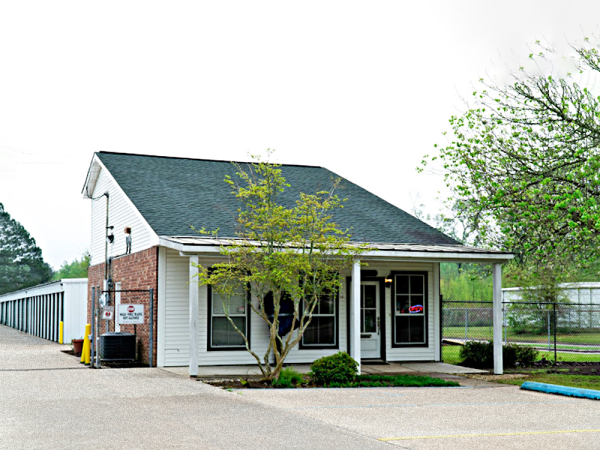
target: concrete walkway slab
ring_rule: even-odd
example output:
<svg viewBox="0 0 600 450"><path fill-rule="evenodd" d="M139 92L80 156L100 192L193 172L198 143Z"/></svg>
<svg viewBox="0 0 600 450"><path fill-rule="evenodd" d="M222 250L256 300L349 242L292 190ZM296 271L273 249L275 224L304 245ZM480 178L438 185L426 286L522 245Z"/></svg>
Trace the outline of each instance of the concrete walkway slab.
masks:
<svg viewBox="0 0 600 450"><path fill-rule="evenodd" d="M72 369L78 368L86 369L84 365L79 363L79 359L71 355L66 354L61 351L71 349L71 345L61 345L51 341L33 336L23 332L1 325L2 331L0 334L0 371L8 371L13 370L20 371L29 370Z"/></svg>
<svg viewBox="0 0 600 450"><path fill-rule="evenodd" d="M439 362L424 362L422 363L403 363L371 364L363 364L361 369L363 374L379 375L390 374L430 373L449 374L469 374L488 373L488 371L468 368ZM250 377L261 376L261 372L256 365L241 365L237 366L201 366L197 369L199 378L230 377ZM188 367L165 367L163 370L179 375L186 376L190 373ZM302 374L307 374L310 370L310 364L291 364L292 367Z"/></svg>
<svg viewBox="0 0 600 450"><path fill-rule="evenodd" d="M409 369L421 372L430 373L455 374L466 374L489 373L485 370L475 369L459 366L449 364L440 362L427 362L423 363L402 363L402 366Z"/></svg>
<svg viewBox="0 0 600 450"><path fill-rule="evenodd" d="M236 365L234 366L200 366L198 369L198 378L217 377L241 377L250 376L254 377L263 375L257 365ZM189 367L163 367L162 370L178 375L189 376ZM291 366L300 373L303 374L307 374L310 370L310 364L295 364Z"/></svg>

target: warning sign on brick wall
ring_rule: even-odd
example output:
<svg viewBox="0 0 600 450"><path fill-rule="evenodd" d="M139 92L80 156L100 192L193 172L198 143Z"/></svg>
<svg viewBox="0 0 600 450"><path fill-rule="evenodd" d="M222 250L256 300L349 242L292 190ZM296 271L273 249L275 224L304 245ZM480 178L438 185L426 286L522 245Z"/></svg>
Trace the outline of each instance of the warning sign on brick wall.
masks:
<svg viewBox="0 0 600 450"><path fill-rule="evenodd" d="M118 324L144 324L144 305L138 304L119 304L118 319Z"/></svg>

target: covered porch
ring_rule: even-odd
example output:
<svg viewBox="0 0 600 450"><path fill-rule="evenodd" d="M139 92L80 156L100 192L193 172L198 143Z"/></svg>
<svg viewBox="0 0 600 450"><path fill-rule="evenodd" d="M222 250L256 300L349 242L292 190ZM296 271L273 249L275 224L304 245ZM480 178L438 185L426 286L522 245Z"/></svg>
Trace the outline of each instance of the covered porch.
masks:
<svg viewBox="0 0 600 450"><path fill-rule="evenodd" d="M336 340L331 347L301 348L291 360L290 364L306 363L336 351L347 351L359 364L359 370L365 374L371 359L404 364L441 361L439 263L446 262L489 264L493 265L493 306L494 374L502 374L502 265L512 259L513 254L458 245L370 244L368 249L346 274L341 274L343 281L334 316ZM243 350L225 352L213 351L220 349L207 348L210 330L205 331L211 319L206 317L206 295L194 282L188 282L188 294L189 354L187 367L189 375L194 377L211 371L216 366L242 367L251 363ZM207 264L218 259L220 246L229 244L230 240L188 237L160 238L160 245L176 253L188 266L187 280L192 280L197 274L197 263ZM252 335L253 345L262 346L262 328ZM373 305L367 305L368 289L373 293ZM219 358L222 353L224 365Z"/></svg>

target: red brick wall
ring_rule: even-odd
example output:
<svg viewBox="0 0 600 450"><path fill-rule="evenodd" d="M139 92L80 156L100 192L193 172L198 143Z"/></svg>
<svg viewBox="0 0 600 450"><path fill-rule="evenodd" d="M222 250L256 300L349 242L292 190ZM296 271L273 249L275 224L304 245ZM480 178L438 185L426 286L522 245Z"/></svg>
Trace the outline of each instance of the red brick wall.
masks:
<svg viewBox="0 0 600 450"><path fill-rule="evenodd" d="M121 290L154 289L153 301L154 305L153 358L153 365L156 366L157 336L157 318L158 304L157 297L158 291L157 287L158 273L158 246L143 251L113 259L111 270L111 278L114 283L121 282ZM130 303L143 304L145 317L144 324L137 325L135 331L137 335L138 347L138 355L143 363L148 363L149 335L149 318L150 310L149 295L144 293L134 293L122 292L121 297L121 304ZM103 284L105 269L105 263L92 266L88 268L88 323L92 323L92 287L96 287L96 303ZM121 325L121 331L134 333L134 325ZM100 320L100 335L106 331L106 321ZM115 320L109 322L109 331L114 331ZM111 301L111 306L115 305Z"/></svg>

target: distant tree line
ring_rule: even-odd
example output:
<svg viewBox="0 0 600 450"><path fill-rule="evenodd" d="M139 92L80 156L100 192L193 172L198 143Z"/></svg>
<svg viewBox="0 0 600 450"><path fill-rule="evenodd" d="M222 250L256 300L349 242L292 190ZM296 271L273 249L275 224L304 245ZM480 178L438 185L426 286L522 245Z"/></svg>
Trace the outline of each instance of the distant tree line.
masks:
<svg viewBox="0 0 600 450"><path fill-rule="evenodd" d="M65 261L57 272L53 271L52 267L44 261L41 250L37 245L35 240L21 224L12 218L9 213L5 210L4 205L0 202L0 295L55 280L67 278L87 278L87 271L90 261L89 251L85 253L80 260L75 259L70 263Z"/></svg>

